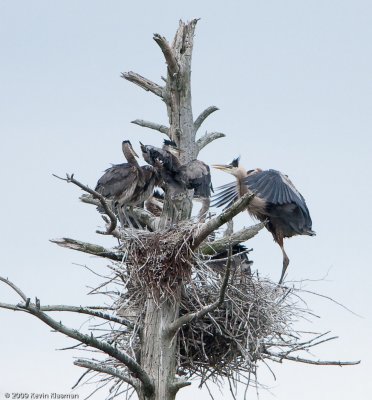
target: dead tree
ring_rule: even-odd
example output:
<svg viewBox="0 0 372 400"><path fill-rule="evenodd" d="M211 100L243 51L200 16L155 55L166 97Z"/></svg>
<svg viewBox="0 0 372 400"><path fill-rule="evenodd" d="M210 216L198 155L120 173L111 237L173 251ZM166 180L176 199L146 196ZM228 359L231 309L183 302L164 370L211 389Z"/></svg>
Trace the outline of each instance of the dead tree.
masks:
<svg viewBox="0 0 372 400"><path fill-rule="evenodd" d="M302 357L302 353L315 345L333 339L325 334L306 337L294 331L293 322L297 317L311 312L297 306L300 289L278 288L274 283L239 271L239 263L234 262L233 246L249 239L258 233L263 223L217 238L210 236L247 206L253 195L245 195L226 211L204 222L190 219L192 208L192 192L185 190L175 196L166 196L161 220L139 208L135 211L147 230L121 229L109 204L103 196L76 180L73 175L67 175L65 180L78 186L89 194L83 201L101 206L106 214L107 229L98 233L111 235L119 240L119 245L110 250L98 245L67 238L52 241L58 245L111 260L107 279L96 289L98 293L103 287L108 294L112 305L91 307L59 305L44 305L37 297L34 301L8 279L0 278L3 283L11 287L22 299L18 304L0 303L0 307L33 315L57 331L76 340L77 346L99 350L102 358L79 358L74 364L86 369L85 375L95 373L101 376L103 384L111 384L111 396L119 395L123 390L134 389L140 400L173 400L181 388L191 384L190 379L199 378L201 385L227 378L232 388L239 382L249 384L259 362L288 360L326 365L350 365L356 362L318 361ZM132 122L138 125L156 130L172 139L181 150L181 162L186 163L194 159L205 146L224 135L219 132L211 132L197 138L197 132L207 117L218 109L214 106L209 107L194 119L191 102L191 64L194 32L197 20L186 23L181 21L172 44L156 33L153 38L163 53L167 66L167 74L164 85L160 85L134 72L123 73L122 77L159 97L165 104L169 119L169 126L139 119ZM107 323L106 329L95 330L89 335L66 326L48 315L52 311L81 313ZM224 268L216 269L210 258L223 251ZM105 289L114 285L115 291Z"/></svg>

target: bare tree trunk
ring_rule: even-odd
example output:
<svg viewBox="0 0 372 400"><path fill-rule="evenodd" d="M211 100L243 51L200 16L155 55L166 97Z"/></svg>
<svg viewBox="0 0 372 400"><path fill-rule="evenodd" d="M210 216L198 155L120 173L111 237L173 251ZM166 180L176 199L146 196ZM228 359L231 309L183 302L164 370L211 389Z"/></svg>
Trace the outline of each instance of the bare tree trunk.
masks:
<svg viewBox="0 0 372 400"><path fill-rule="evenodd" d="M171 45L163 36L155 34L154 39L162 51L167 64L167 74L166 85L162 88L144 78L139 82L132 78L138 76L132 73L124 74L124 78L133 81L148 90L161 97L166 104L169 121L169 128L142 121L140 125L150 127L167 133L181 151L181 162L186 163L195 158L198 152L198 148L195 142L195 132L191 100L191 64L193 45L193 38L197 20L195 19L188 23L181 22ZM181 290L180 286L172 298L156 300L157 294L149 292L147 297L144 324L144 329L142 337L141 365L152 379L154 386L154 392L149 398L141 389L139 395L142 400L146 399L157 400L173 400L178 390L181 386L175 381L177 341L176 337L168 337L167 332L168 327L178 318ZM186 188L184 192L174 195L166 195L160 225L160 230L178 221L190 218L192 207L192 196Z"/></svg>
<svg viewBox="0 0 372 400"><path fill-rule="evenodd" d="M176 393L174 382L176 371L176 361L177 340L166 334L167 328L178 316L179 306L179 302L171 301L167 299L159 306L154 298L148 295L146 306L146 313L144 323L143 342L141 348L141 364L144 369L153 380L154 388L154 392L152 396L147 398L143 396L143 399L160 400L171 400L175 399Z"/></svg>

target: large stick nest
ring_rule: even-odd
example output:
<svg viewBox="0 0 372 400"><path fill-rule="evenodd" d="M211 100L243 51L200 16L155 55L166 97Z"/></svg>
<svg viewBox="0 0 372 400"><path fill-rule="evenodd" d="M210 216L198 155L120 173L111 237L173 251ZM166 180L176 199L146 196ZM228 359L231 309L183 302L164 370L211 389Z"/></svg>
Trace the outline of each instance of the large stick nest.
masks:
<svg viewBox="0 0 372 400"><path fill-rule="evenodd" d="M307 315L307 310L296 305L298 299L296 294L267 280L252 275L238 263L234 262L225 299L222 305L211 313L182 327L179 336L179 352L177 362L177 373L188 378L201 378L202 384L211 379L216 380L226 377L234 381L248 381L256 371L257 361L268 359L278 361L295 351L306 349L319 336L304 340L303 335L294 331L293 322ZM193 253L190 247L193 231L190 224L160 232L142 232L135 236L125 238L123 246L127 251L125 263L121 268L121 277L126 284L120 302L120 315L131 318L138 328L142 327L144 303L149 292L158 299L175 296L175 289L181 285L182 291L180 314L198 311L204 306L213 303L218 299L224 271L213 267L214 263L201 255ZM128 335L120 338L131 344L134 354L138 353L138 342Z"/></svg>

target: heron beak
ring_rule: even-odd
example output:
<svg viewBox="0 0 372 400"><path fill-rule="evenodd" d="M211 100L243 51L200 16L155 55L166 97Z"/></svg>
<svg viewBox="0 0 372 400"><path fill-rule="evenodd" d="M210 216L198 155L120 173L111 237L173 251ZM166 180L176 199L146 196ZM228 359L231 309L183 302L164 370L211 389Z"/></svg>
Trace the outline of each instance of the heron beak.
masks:
<svg viewBox="0 0 372 400"><path fill-rule="evenodd" d="M229 165L222 165L219 164L215 165L211 165L213 168L229 173L231 172L231 166Z"/></svg>

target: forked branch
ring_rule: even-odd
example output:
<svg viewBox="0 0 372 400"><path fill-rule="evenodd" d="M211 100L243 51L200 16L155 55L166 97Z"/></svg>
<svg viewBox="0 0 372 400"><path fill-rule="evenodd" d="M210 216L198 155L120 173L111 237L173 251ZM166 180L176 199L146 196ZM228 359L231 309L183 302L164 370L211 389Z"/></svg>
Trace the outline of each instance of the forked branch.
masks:
<svg viewBox="0 0 372 400"><path fill-rule="evenodd" d="M74 178L74 174L66 174L66 178L62 178L54 174L53 176L64 181L68 183L72 183L79 187L86 192L90 194L95 198L99 200L99 201L110 220L110 224L107 228L106 232L96 231L98 233L107 235L109 234L114 236L120 239L120 234L116 230L117 222L117 218L108 205L105 198L101 194L85 185L80 182Z"/></svg>
<svg viewBox="0 0 372 400"><path fill-rule="evenodd" d="M33 315L55 330L90 347L95 348L116 359L121 362L134 374L140 379L143 385L145 391L149 396L154 392L154 387L149 376L134 359L124 352L106 342L101 341L97 339L92 335L87 335L82 333L75 329L70 328L62 324L63 323L52 318L43 310L53 311L57 311L56 306L40 306L40 302L37 298L36 304L30 302L30 299L13 283L6 279L1 277L0 280L5 283L21 296L24 301L24 304L18 304L15 306L18 310L26 312Z"/></svg>

